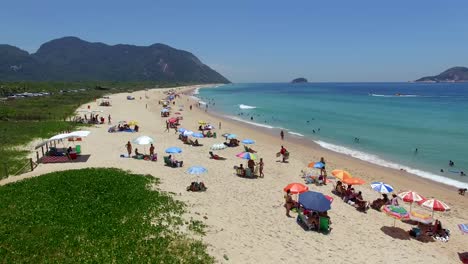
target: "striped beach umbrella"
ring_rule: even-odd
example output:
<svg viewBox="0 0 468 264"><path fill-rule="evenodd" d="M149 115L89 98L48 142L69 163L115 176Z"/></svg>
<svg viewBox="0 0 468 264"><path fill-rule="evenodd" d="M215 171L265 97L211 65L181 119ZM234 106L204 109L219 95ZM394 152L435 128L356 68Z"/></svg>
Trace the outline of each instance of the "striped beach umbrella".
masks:
<svg viewBox="0 0 468 264"><path fill-rule="evenodd" d="M382 211L386 213L389 216L393 218L394 218L394 227L395 225L395 221L396 219L400 220L405 219L409 219L409 214L406 209L400 206L389 205L385 205L382 209Z"/></svg>
<svg viewBox="0 0 468 264"><path fill-rule="evenodd" d="M425 224L430 224L434 221L433 217L429 215L416 212L412 211L414 212L410 212L410 218L411 220L419 222Z"/></svg>
<svg viewBox="0 0 468 264"><path fill-rule="evenodd" d="M249 160L256 160L258 159L257 155L252 153L247 152L243 152L236 155L236 157L237 157Z"/></svg>
<svg viewBox="0 0 468 264"><path fill-rule="evenodd" d="M398 197L405 202L411 203L418 202L425 200L425 198L417 193L413 191L405 191L398 193Z"/></svg>
<svg viewBox="0 0 468 264"><path fill-rule="evenodd" d="M468 234L468 224L458 224L458 226L460 230L463 234Z"/></svg>
<svg viewBox="0 0 468 264"><path fill-rule="evenodd" d="M378 193L383 193L387 194L393 192L393 187L389 185L382 182L375 182L371 183L371 188L375 191L380 192Z"/></svg>
<svg viewBox="0 0 468 264"><path fill-rule="evenodd" d="M450 211L450 207L442 201L432 198L433 199L429 199L421 201L418 204L424 208L425 208L432 211L434 214L434 211L444 212L446 211Z"/></svg>

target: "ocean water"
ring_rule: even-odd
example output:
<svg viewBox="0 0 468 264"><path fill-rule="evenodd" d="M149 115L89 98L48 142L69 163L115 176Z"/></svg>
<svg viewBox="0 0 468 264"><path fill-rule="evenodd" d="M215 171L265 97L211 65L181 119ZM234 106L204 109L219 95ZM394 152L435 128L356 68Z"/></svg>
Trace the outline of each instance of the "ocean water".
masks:
<svg viewBox="0 0 468 264"><path fill-rule="evenodd" d="M460 176L460 171L468 172L468 83L317 83L299 84L277 83L257 83L253 84L230 84L211 89L200 89L195 96L208 103L209 109L214 109L231 118L272 129L284 129L287 136L295 136L314 141L326 148L387 167L406 170L423 177L461 188L468 186L468 176ZM456 165L449 168L449 159Z"/></svg>

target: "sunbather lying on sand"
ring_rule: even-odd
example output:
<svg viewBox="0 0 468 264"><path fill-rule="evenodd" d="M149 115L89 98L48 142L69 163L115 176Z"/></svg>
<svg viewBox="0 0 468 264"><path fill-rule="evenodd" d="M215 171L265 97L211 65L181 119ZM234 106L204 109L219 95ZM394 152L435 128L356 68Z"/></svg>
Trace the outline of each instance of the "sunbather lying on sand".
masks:
<svg viewBox="0 0 468 264"><path fill-rule="evenodd" d="M387 194L382 194L382 198L379 198L373 201L371 205L372 208L376 210L380 210L380 208L384 205L388 204L390 200L388 198Z"/></svg>

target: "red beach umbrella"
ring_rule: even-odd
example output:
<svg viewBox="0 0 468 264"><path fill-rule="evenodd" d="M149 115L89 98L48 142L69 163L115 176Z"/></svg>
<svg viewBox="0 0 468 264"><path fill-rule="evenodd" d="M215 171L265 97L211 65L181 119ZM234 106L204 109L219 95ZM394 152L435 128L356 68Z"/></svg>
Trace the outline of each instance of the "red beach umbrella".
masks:
<svg viewBox="0 0 468 264"><path fill-rule="evenodd" d="M431 199L424 200L418 203L418 204L424 208L428 209L434 212L435 211L443 212L451 210L450 209L450 207L442 201L433 198Z"/></svg>
<svg viewBox="0 0 468 264"><path fill-rule="evenodd" d="M402 191L404 192L400 192L397 196L402 200L405 202L411 203L418 202L425 200L425 198L417 193L413 191Z"/></svg>
<svg viewBox="0 0 468 264"><path fill-rule="evenodd" d="M292 194L298 194L303 193L309 190L309 188L303 184L299 183L291 183L284 187L283 191L284 190L286 193L289 189Z"/></svg>
<svg viewBox="0 0 468 264"><path fill-rule="evenodd" d="M172 117L174 118L171 118L167 121L171 123L176 123L178 120L179 119Z"/></svg>

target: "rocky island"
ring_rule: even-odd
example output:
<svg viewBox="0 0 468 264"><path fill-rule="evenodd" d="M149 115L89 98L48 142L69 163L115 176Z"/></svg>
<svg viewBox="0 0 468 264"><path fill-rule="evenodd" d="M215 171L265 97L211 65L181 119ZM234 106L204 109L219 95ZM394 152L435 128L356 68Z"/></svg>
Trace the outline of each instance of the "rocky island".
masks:
<svg viewBox="0 0 468 264"><path fill-rule="evenodd" d="M468 82L468 68L466 67L453 67L435 76L429 76L421 78L415 81L416 82Z"/></svg>
<svg viewBox="0 0 468 264"><path fill-rule="evenodd" d="M309 81L305 78L301 77L302 78L297 78L291 81L291 83L306 83Z"/></svg>

